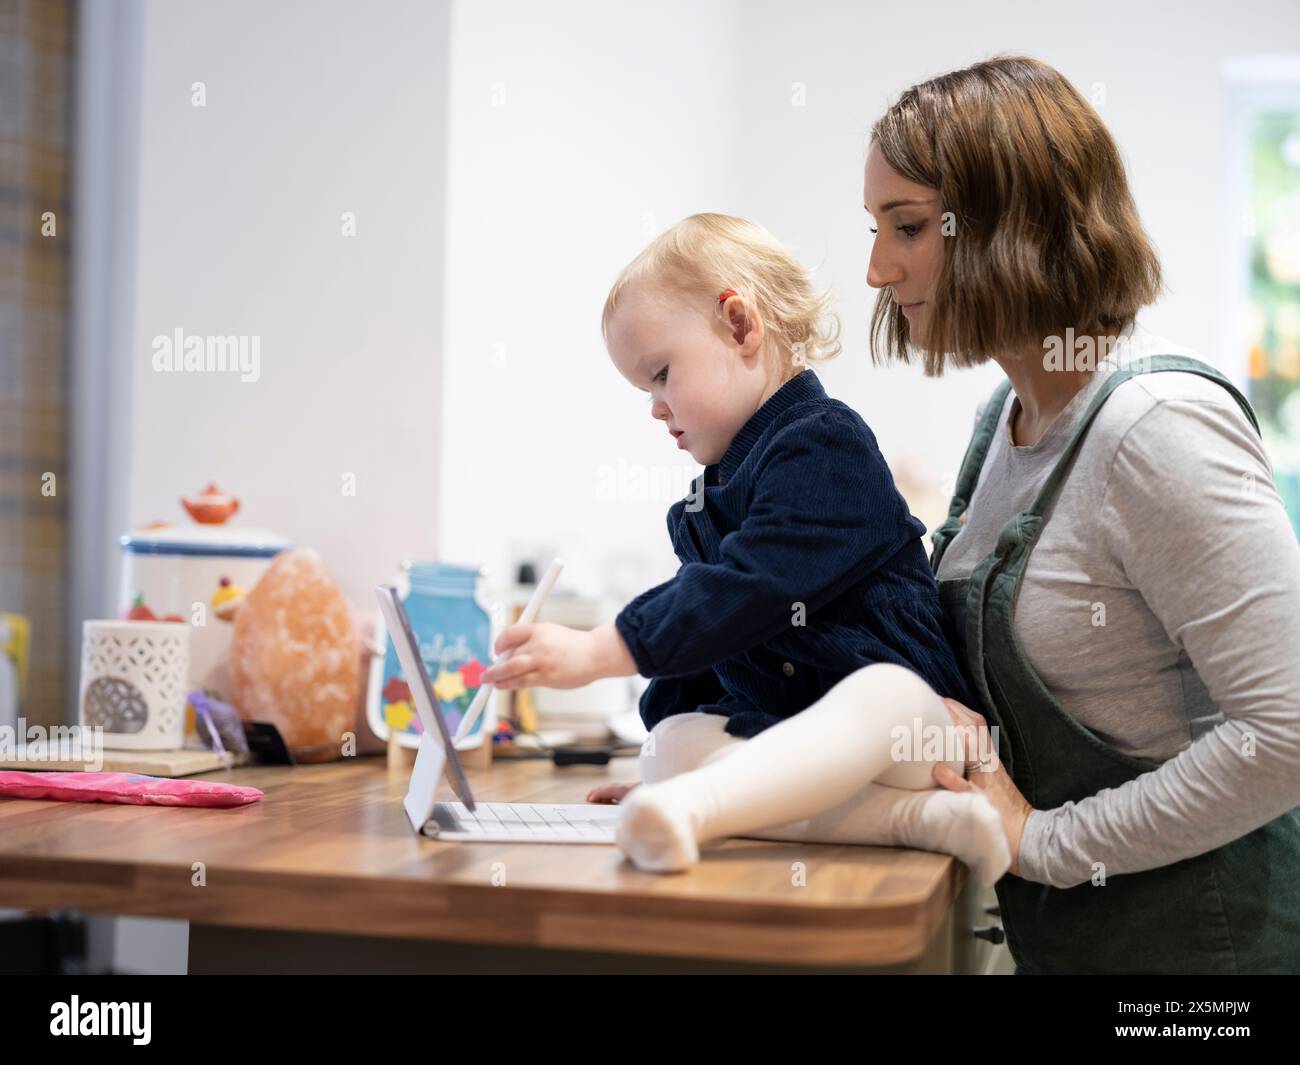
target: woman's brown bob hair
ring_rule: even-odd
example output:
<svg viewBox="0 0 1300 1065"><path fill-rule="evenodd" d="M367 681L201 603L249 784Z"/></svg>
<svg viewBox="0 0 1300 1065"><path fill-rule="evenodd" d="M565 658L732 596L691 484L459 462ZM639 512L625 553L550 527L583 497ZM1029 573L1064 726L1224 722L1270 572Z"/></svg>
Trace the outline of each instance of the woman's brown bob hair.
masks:
<svg viewBox="0 0 1300 1065"><path fill-rule="evenodd" d="M995 353L1036 347L1072 327L1077 336L1119 335L1131 324L1138 310L1158 298L1162 285L1159 261L1137 215L1117 146L1094 109L1060 73L1043 62L1025 56L1000 56L911 87L875 122L870 135L889 164L906 179L938 190L945 219L952 222L930 304L925 342L909 350L908 326L889 289L880 290L871 319L872 358L878 364L894 358L907 362L919 350L928 376L939 376L947 365L974 366Z"/></svg>

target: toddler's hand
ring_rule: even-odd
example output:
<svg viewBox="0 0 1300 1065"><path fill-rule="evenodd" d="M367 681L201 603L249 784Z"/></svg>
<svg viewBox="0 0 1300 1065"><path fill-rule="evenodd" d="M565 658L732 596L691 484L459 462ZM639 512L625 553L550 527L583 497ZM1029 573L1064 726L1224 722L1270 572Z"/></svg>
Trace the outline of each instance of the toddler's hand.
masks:
<svg viewBox="0 0 1300 1065"><path fill-rule="evenodd" d="M628 792L637 787L638 783L630 784L613 784L603 785L593 789L586 795L586 801L592 803L617 804Z"/></svg>
<svg viewBox="0 0 1300 1065"><path fill-rule="evenodd" d="M592 633L551 623L517 623L505 629L496 642L494 649L497 654L512 653L507 660L497 662L482 674L482 680L503 691L521 687L579 688L600 678L598 648Z"/></svg>

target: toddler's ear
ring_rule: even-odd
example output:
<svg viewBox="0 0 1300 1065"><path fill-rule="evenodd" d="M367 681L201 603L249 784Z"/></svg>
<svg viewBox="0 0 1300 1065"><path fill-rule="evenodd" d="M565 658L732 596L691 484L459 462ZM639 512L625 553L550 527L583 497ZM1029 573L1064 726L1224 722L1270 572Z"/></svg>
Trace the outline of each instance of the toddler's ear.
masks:
<svg viewBox="0 0 1300 1065"><path fill-rule="evenodd" d="M721 309L724 317L731 331L733 340L739 345L755 348L762 342L762 325L761 320L753 308L748 304L743 296L733 295L726 300Z"/></svg>

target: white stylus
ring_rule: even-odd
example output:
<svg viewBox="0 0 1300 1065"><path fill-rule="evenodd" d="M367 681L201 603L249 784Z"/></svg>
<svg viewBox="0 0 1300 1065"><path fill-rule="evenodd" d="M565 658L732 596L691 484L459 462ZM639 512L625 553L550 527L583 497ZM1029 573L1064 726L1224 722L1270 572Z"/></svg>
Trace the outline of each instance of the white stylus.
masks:
<svg viewBox="0 0 1300 1065"><path fill-rule="evenodd" d="M533 622L544 601L554 585L564 565L563 558L555 558L529 600L516 624L523 624ZM453 740L458 741L467 734L483 711L493 687L490 683L484 683L479 688L465 716L462 720ZM499 665L509 659L513 652L512 648L494 660L493 666Z"/></svg>

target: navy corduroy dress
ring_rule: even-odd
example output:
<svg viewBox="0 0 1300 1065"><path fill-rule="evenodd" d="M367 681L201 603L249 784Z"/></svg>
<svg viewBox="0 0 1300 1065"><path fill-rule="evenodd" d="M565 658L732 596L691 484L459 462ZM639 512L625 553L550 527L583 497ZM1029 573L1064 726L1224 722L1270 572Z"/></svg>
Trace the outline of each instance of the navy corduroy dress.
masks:
<svg viewBox="0 0 1300 1065"><path fill-rule="evenodd" d="M808 707L845 676L870 663L891 662L912 669L941 694L975 706L942 627L938 591L923 544L925 526L910 513L865 421L847 405L827 396L814 370L805 369L777 390L744 425L717 464L706 467L687 496L668 510L668 531L682 566L673 578L642 593L618 613L615 623L642 675L653 679L639 702L642 720L649 730L667 716L696 710L728 716L725 732L746 739Z"/></svg>

